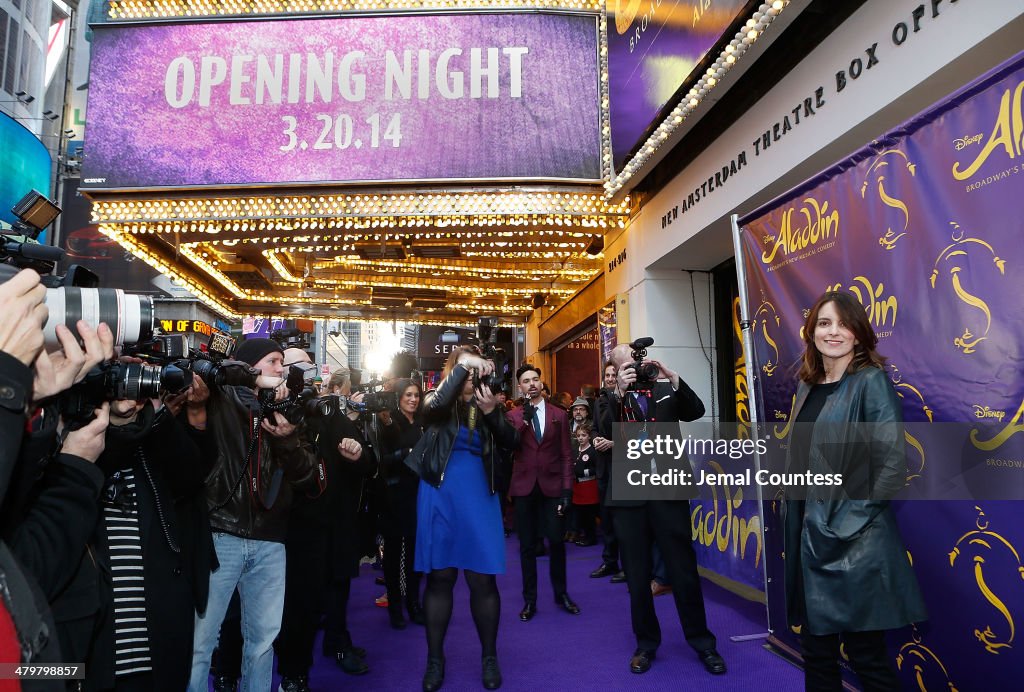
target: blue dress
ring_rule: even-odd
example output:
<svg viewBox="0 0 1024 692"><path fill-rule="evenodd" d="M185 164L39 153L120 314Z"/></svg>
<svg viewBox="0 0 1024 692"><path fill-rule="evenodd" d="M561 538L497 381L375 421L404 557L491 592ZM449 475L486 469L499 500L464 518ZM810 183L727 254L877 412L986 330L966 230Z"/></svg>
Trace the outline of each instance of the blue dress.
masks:
<svg viewBox="0 0 1024 692"><path fill-rule="evenodd" d="M468 428L460 426L452 447L441 488L436 488L424 481L420 482L417 503L417 531L415 549L415 570L423 572L452 567L467 569L484 574L504 574L506 565L505 546L499 496L490 492L490 485L481 456L480 432L474 432L471 438Z"/></svg>

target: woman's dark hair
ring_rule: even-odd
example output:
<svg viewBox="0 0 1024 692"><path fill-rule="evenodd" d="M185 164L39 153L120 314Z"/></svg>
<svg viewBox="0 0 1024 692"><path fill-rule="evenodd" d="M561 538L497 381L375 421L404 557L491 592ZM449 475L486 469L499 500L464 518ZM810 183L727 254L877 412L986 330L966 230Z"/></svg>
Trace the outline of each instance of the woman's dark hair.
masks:
<svg viewBox="0 0 1024 692"><path fill-rule="evenodd" d="M823 294L810 309L803 328L803 339L806 347L802 359L798 377L807 384L817 384L825 377L825 371L821 355L814 343L814 335L819 312L824 305L830 302L834 304L841 324L851 331L857 342L854 347L853 358L847 369L847 373L854 373L868 366L883 369L886 359L876 351L878 339L869 322L864 308L852 294L842 291L831 291Z"/></svg>

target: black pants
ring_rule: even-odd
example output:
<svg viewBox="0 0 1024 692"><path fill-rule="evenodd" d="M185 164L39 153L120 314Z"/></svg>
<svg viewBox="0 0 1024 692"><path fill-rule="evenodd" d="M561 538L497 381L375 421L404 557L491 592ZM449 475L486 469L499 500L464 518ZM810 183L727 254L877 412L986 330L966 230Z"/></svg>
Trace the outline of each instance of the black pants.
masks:
<svg viewBox="0 0 1024 692"><path fill-rule="evenodd" d="M607 493L607 482L602 483L600 479L598 484L600 508L599 513L601 522L603 547L602 554L602 562L614 568L618 568L619 560L619 546L614 527L614 514L611 508L607 507L605 501Z"/></svg>
<svg viewBox="0 0 1024 692"><path fill-rule="evenodd" d="M564 523L564 518L557 516L557 507L561 499L544 496L539 485L535 485L532 492L525 496L514 497L517 527L519 538L524 602L537 603L537 570L536 543L540 539L542 530L548 541L550 574L555 600L567 593L566 560L565 546L562 540ZM542 527L538 525L538 513L543 519Z"/></svg>
<svg viewBox="0 0 1024 692"><path fill-rule="evenodd" d="M276 645L279 674L285 677L307 676L313 664L313 646L321 615L324 611L330 559L329 542L329 533L314 525L303 525L293 519L294 524L290 529L285 545L286 551L286 575L284 608L280 633Z"/></svg>
<svg viewBox="0 0 1024 692"><path fill-rule="evenodd" d="M351 577L335 577L328 588L327 605L327 614L323 646L324 655L331 656L353 646L352 638L347 627L347 609L351 587Z"/></svg>
<svg viewBox="0 0 1024 692"><path fill-rule="evenodd" d="M420 606L420 574L414 571L415 535L403 535L399 533L384 533L383 538L383 568L388 600L389 611L400 613L404 599L405 606L411 615ZM404 595L402 588L403 579L405 586Z"/></svg>
<svg viewBox="0 0 1024 692"><path fill-rule="evenodd" d="M867 631L825 635L803 634L801 640L805 669L805 689L809 692L838 692L843 689L839 662L840 646L843 642L851 665L857 675L865 692L893 692L901 689L898 676L888 656L883 631Z"/></svg>
<svg viewBox="0 0 1024 692"><path fill-rule="evenodd" d="M716 639L707 626L705 609L690 530L689 501L678 501L649 501L640 507L615 507L615 530L620 542L623 565L629 586L631 618L638 649L656 651L661 642L661 630L656 614L650 584L653 569L652 546L657 543L663 557L669 581L673 587L673 595L686 640L697 652L716 647Z"/></svg>
<svg viewBox="0 0 1024 692"><path fill-rule="evenodd" d="M576 518L576 527L579 538L584 537L589 541L594 541L596 537L596 519L599 507L596 503L588 505L573 505L573 511Z"/></svg>

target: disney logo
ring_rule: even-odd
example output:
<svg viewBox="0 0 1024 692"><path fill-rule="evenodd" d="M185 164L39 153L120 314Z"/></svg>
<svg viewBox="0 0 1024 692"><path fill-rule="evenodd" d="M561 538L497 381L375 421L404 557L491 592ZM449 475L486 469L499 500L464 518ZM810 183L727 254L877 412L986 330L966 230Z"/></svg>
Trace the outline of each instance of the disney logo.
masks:
<svg viewBox="0 0 1024 692"><path fill-rule="evenodd" d="M1001 423L1007 412L1000 410L994 410L987 406L973 405L974 411L974 415L979 419L989 418L996 419Z"/></svg>
<svg viewBox="0 0 1024 692"><path fill-rule="evenodd" d="M954 146L955 150L959 151L972 144L979 143L984 135L978 134L973 136L960 138L954 140Z"/></svg>

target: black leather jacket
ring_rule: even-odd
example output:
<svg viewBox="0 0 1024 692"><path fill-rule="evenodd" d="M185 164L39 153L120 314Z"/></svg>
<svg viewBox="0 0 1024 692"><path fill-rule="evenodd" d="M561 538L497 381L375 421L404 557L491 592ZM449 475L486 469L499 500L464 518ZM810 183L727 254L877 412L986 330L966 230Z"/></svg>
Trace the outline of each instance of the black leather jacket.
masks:
<svg viewBox="0 0 1024 692"><path fill-rule="evenodd" d="M460 425L456 402L461 400L461 394L470 370L458 364L439 386L426 394L424 406L424 417L427 427L424 435L438 435L432 452L424 458L419 470L420 477L435 487L440 487L455 438L458 433ZM482 438L481 455L489 481L492 495L496 490L496 474L499 470L502 449L511 450L518 446L518 433L506 420L504 407L497 406L490 414L479 413L485 424L477 426Z"/></svg>
<svg viewBox="0 0 1024 692"><path fill-rule="evenodd" d="M255 404L255 394L247 388L226 386L211 389L211 397L207 403L208 421L207 429L215 438L219 456L205 483L212 530L251 539L285 542L288 517L292 499L292 486L313 485L316 468L315 454L308 444L301 428L286 438L277 438L259 429L259 440L249 468L255 470L258 492L254 494L252 474L243 470L250 442L250 425Z"/></svg>

